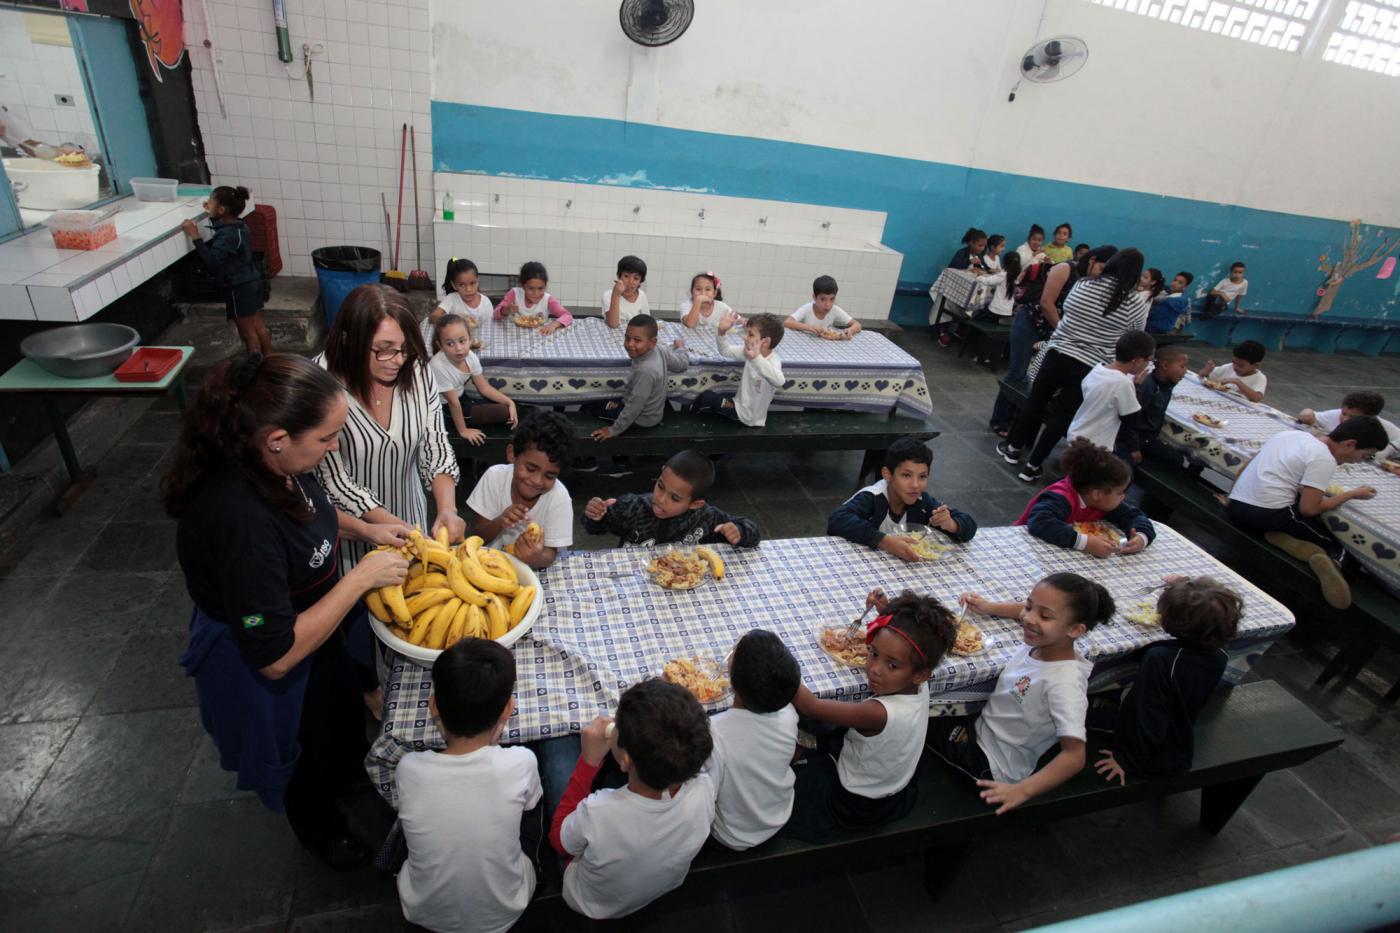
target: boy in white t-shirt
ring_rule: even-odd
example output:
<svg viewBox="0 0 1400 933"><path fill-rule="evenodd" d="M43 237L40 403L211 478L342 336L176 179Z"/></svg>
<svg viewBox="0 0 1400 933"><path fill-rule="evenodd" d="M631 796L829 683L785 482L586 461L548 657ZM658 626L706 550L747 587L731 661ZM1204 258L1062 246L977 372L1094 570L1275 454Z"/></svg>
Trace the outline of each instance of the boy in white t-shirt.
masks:
<svg viewBox="0 0 1400 933"><path fill-rule="evenodd" d="M1146 372L1155 351L1155 339L1144 331L1129 331L1120 336L1115 345L1115 361L1109 364L1099 363L1081 381L1083 400L1067 430L1067 440L1084 437L1097 446L1112 450L1123 420L1139 411L1141 406L1136 393L1136 379Z"/></svg>
<svg viewBox="0 0 1400 933"><path fill-rule="evenodd" d="M565 861L562 898L571 909L595 920L627 916L681 884L709 834L715 813L714 788L702 768L714 749L704 708L685 688L657 678L634 684L621 696L614 723L600 716L582 731L580 757L551 822L550 841ZM625 787L589 791L609 753L628 778Z"/></svg>
<svg viewBox="0 0 1400 933"><path fill-rule="evenodd" d="M522 420L506 450L507 463L490 467L481 477L468 499L468 531L483 538L490 547L502 548L513 543L515 557L534 568L548 567L562 549L572 545L573 519L571 496L558 478L564 464L568 462L574 447L574 433L568 420L554 411L536 411ZM530 522L540 525L541 535L521 535Z"/></svg>
<svg viewBox="0 0 1400 933"><path fill-rule="evenodd" d="M1247 293L1248 284L1245 275L1245 263L1236 261L1231 265L1228 276L1220 280L1206 297L1201 316L1203 320L1209 320L1227 309L1233 301L1236 314L1243 314L1241 300Z"/></svg>
<svg viewBox="0 0 1400 933"><path fill-rule="evenodd" d="M835 303L838 287L836 280L829 275L821 275L813 281L813 300L801 306L783 322L784 328L807 332L826 339L849 340L861 331L861 324Z"/></svg>
<svg viewBox="0 0 1400 933"><path fill-rule="evenodd" d="M434 663L428 709L447 746L440 751L411 752L398 763L395 774L399 804L398 813L408 855L396 879L404 917L413 924L437 931L476 931L502 933L514 924L531 901L544 831L541 784L533 753L522 747L504 748L496 744L514 709L515 661L512 652L493 641L466 637L443 652Z"/></svg>
<svg viewBox="0 0 1400 933"><path fill-rule="evenodd" d="M444 297L430 312L420 325L425 346L432 348L435 326L444 315L455 314L463 317L471 331L475 332L482 321L489 320L494 312L490 300L479 292L479 274L477 265L469 259L453 257L448 261L443 287Z"/></svg>
<svg viewBox="0 0 1400 933"><path fill-rule="evenodd" d="M740 422L749 427L763 427L774 395L785 383L781 358L773 351L783 338L783 326L772 315L760 314L745 322L745 338L742 348L730 344L726 334L739 320L738 315L730 311L721 322L715 338L717 351L726 358L745 361L739 387L735 395L708 389L700 393L690 406L691 413L711 413Z"/></svg>
<svg viewBox="0 0 1400 933"><path fill-rule="evenodd" d="M1224 391L1236 391L1252 402L1258 403L1263 400L1267 385L1267 376L1258 368L1267 351L1262 343L1254 340L1246 340L1236 345L1232 350L1232 362L1217 367L1214 360L1208 360L1198 375L1209 387Z"/></svg>
<svg viewBox="0 0 1400 933"><path fill-rule="evenodd" d="M1298 422L1328 433L1344 422L1363 415L1377 418L1386 431L1390 444L1376 454L1378 460L1400 458L1400 427L1379 415L1384 408L1385 400L1380 393L1368 390L1357 390L1347 394L1342 401L1340 408L1320 411L1305 408L1298 416Z"/></svg>
<svg viewBox="0 0 1400 933"><path fill-rule="evenodd" d="M644 261L634 255L626 255L617 262L616 279L613 285L602 297L602 310L607 326L614 329L624 326L635 315L651 313L646 294L640 289L646 278L647 267Z"/></svg>
<svg viewBox="0 0 1400 933"><path fill-rule="evenodd" d="M775 633L754 629L738 640L727 665L734 695L732 708L711 718L710 726L714 747L707 769L716 792L716 811L710 834L721 844L740 852L766 841L786 823L793 807L795 775L790 766L797 747L798 714L791 703L802 681L798 662Z"/></svg>
<svg viewBox="0 0 1400 933"><path fill-rule="evenodd" d="M1304 431L1284 431L1271 438L1242 468L1227 499L1227 514L1234 526L1265 536L1265 540L1299 560L1306 561L1319 580L1324 598L1333 607L1343 609L1351 605L1350 589L1334 558L1342 556L1342 546L1321 520L1321 515L1355 499L1370 499L1377 493L1373 487L1359 486L1330 496L1327 491L1337 464L1364 462L1390 442L1385 430L1375 417L1359 416L1342 423L1325 436L1318 437Z"/></svg>

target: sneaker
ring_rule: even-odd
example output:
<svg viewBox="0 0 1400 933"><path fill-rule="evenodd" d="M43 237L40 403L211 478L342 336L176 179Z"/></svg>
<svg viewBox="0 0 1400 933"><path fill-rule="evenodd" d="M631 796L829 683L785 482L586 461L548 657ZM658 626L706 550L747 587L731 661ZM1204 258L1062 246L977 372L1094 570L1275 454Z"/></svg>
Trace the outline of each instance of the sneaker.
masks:
<svg viewBox="0 0 1400 933"><path fill-rule="evenodd" d="M1350 607L1352 600L1349 584L1342 575L1339 566L1325 552L1314 555L1307 560L1308 565L1319 581L1324 601L1333 608L1343 610Z"/></svg>
<svg viewBox="0 0 1400 933"><path fill-rule="evenodd" d="M1005 462L1014 465L1019 463L1021 458L1021 454L1020 450L1011 446L1007 440L1002 440L996 446L996 451L1003 458Z"/></svg>
<svg viewBox="0 0 1400 933"><path fill-rule="evenodd" d="M1037 466L1027 463L1018 474L1018 478L1023 481L1030 483L1038 481L1042 477L1043 469L1041 466Z"/></svg>
<svg viewBox="0 0 1400 933"><path fill-rule="evenodd" d="M939 345L944 348L950 347L952 343L952 339L950 335L946 333L939 335L938 341Z"/></svg>
<svg viewBox="0 0 1400 933"><path fill-rule="evenodd" d="M578 459L573 467L573 472L580 473L585 473L596 472L599 468L599 463L596 457L590 457L592 456Z"/></svg>

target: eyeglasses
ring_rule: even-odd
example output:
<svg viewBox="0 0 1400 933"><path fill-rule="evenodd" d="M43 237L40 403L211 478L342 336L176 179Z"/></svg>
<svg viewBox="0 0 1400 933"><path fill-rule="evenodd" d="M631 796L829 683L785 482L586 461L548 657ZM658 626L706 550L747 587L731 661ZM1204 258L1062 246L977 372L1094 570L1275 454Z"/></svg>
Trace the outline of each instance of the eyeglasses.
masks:
<svg viewBox="0 0 1400 933"><path fill-rule="evenodd" d="M393 360L398 357L402 357L406 361L413 357L413 351L407 348L376 348L371 351L375 359L380 362L387 362Z"/></svg>

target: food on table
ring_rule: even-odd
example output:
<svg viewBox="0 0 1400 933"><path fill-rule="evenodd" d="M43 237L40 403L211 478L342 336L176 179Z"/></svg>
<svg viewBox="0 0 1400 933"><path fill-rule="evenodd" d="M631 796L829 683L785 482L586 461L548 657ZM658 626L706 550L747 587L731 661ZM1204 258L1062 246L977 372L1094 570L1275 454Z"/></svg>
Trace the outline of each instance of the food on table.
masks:
<svg viewBox="0 0 1400 933"><path fill-rule="evenodd" d="M470 350L477 351L485 349L487 345L485 341L480 339L473 339L470 344Z"/></svg>
<svg viewBox="0 0 1400 933"><path fill-rule="evenodd" d="M65 229L51 228L50 232L55 246L60 249L93 250L117 239L116 225L111 220L94 226L77 229Z"/></svg>
<svg viewBox="0 0 1400 933"><path fill-rule="evenodd" d="M958 626L956 637L953 646L949 649L953 654L961 656L970 656L983 650L984 646L983 633L973 623L963 620Z"/></svg>
<svg viewBox="0 0 1400 933"><path fill-rule="evenodd" d="M704 560L709 564L711 572L717 581L724 578L725 566L723 561L715 551L708 547L701 546L696 548L695 555Z"/></svg>
<svg viewBox="0 0 1400 933"><path fill-rule="evenodd" d="M72 167L85 167L92 164L91 160L85 151L74 151L64 153L56 157L53 161L61 165Z"/></svg>
<svg viewBox="0 0 1400 933"><path fill-rule="evenodd" d="M1327 496L1336 496L1341 494L1346 490L1341 484L1333 483L1326 487L1325 491Z"/></svg>
<svg viewBox="0 0 1400 933"><path fill-rule="evenodd" d="M528 538L534 541L542 541L542 528L536 523L531 521L517 539L518 540ZM516 542L511 542L505 546L504 550L509 554L513 556L515 555Z"/></svg>
<svg viewBox="0 0 1400 933"><path fill-rule="evenodd" d="M511 316L511 318L517 327L526 328L538 328L546 321L542 316L529 315L524 315L517 313Z"/></svg>
<svg viewBox="0 0 1400 933"><path fill-rule="evenodd" d="M1128 620L1137 624L1147 627L1153 627L1159 625L1159 615L1155 603L1147 600L1142 600L1130 606L1125 614Z"/></svg>
<svg viewBox="0 0 1400 933"><path fill-rule="evenodd" d="M1203 412L1196 412L1192 414L1192 420L1199 424L1212 428L1219 428L1224 426L1226 422Z"/></svg>
<svg viewBox="0 0 1400 933"><path fill-rule="evenodd" d="M941 543L933 538L930 532L925 531L911 536L914 540L913 549L923 560L938 560L951 549L947 546Z"/></svg>
<svg viewBox="0 0 1400 933"><path fill-rule="evenodd" d="M1122 540L1123 536L1117 528L1109 523L1097 521L1083 521L1073 523L1073 529L1078 533L1091 537L1098 537L1118 545Z"/></svg>
<svg viewBox="0 0 1400 933"><path fill-rule="evenodd" d="M847 625L838 625L821 630L818 634L818 642L823 651L837 661L850 667L863 668L868 658L868 647L865 641L863 628L859 627L854 631Z"/></svg>
<svg viewBox="0 0 1400 933"><path fill-rule="evenodd" d="M1217 391L1230 391L1234 387L1230 384L1210 379L1203 379L1202 384L1208 388Z"/></svg>
<svg viewBox="0 0 1400 933"><path fill-rule="evenodd" d="M701 703L711 703L722 699L729 693L730 684L722 666L711 660L698 658L668 660L663 669L662 678L668 682L684 687Z"/></svg>
<svg viewBox="0 0 1400 933"><path fill-rule="evenodd" d="M374 617L385 624L391 634L412 645L437 650L445 649L464 637L500 639L519 624L537 596L536 586L520 584L515 569L501 552L482 547L482 540L475 536L454 549L449 547L445 530L436 539L424 537L417 528L410 534L409 543L401 548L382 546L375 550L398 550L411 561L405 582L367 593L364 601Z"/></svg>
<svg viewBox="0 0 1400 933"><path fill-rule="evenodd" d="M652 581L663 588L678 590L692 589L700 585L711 572L711 563L697 553L692 555L674 549L655 558L648 564L647 571L651 576Z"/></svg>
<svg viewBox="0 0 1400 933"><path fill-rule="evenodd" d="M845 332L838 330L828 328L819 332L818 336L823 339L829 340L840 341L845 339Z"/></svg>

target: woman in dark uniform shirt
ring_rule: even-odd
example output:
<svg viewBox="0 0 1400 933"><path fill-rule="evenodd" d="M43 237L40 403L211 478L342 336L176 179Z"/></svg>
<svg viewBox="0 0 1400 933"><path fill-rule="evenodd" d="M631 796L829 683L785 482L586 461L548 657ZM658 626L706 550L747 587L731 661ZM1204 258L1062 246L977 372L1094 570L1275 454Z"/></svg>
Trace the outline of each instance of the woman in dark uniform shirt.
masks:
<svg viewBox="0 0 1400 933"><path fill-rule="evenodd" d="M203 723L218 747L223 768L238 772L238 787L255 791L267 807L284 811L299 841L338 868L354 864L368 855L335 805L338 790L364 778L365 735L359 689L337 626L368 590L404 580L407 562L395 551L372 553L342 577L336 560L339 536L375 541L396 531L372 526L334 510L311 471L337 444L348 404L341 386L319 366L293 355L253 356L212 369L186 419L174 465L162 482L167 510L179 519L176 550L193 602L189 646L180 662L195 680Z"/></svg>

